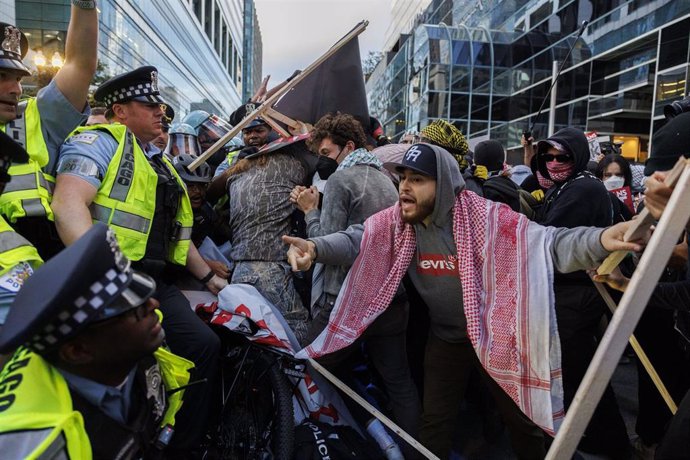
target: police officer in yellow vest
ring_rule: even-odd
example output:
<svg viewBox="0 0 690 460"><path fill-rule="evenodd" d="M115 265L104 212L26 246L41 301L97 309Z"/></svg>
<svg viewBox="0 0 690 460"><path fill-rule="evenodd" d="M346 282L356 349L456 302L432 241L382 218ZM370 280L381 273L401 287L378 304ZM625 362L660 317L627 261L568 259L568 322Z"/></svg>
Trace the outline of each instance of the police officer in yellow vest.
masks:
<svg viewBox="0 0 690 460"><path fill-rule="evenodd" d="M0 374L0 454L3 458L68 458L73 459L108 458L162 458L166 447L175 436L175 427L192 363L161 348L165 335L155 311L158 304L151 296L157 286L152 278L131 268L130 261L122 254L113 233L106 225L98 223L74 244L40 267L21 290L0 334L0 353L20 347Z"/></svg>
<svg viewBox="0 0 690 460"><path fill-rule="evenodd" d="M188 390L186 399L192 403L189 410L205 418L210 408L211 388L216 375L218 354L220 345L218 337L194 314L187 300L173 284L166 268L167 264L184 266L212 292L217 294L228 282L216 276L190 242L193 214L184 184L161 151L150 142L160 134L163 102L158 89L158 74L155 67L148 66L114 77L101 85L95 93L95 99L107 107L112 124L80 128L61 148L57 170L56 186L52 204L57 229L63 241L68 247L97 221L107 223L115 233L125 255L132 260L135 268L152 276L159 285L154 296L161 304L168 343L172 351L196 363L193 380L207 379L206 385L198 385ZM203 437L205 428L203 423L190 424L191 417L182 415L180 433L184 433L184 438L177 437L174 444L178 450L193 450Z"/></svg>
<svg viewBox="0 0 690 460"><path fill-rule="evenodd" d="M42 260L34 247L23 237L14 231L12 227L0 215L0 327L4 323L11 304L19 290L28 276L32 275L35 268L42 264ZM10 165L14 162L22 163L28 161L28 154L23 148L4 133L0 131L0 196L10 180L8 172ZM3 357L0 356L0 368L4 363Z"/></svg>
<svg viewBox="0 0 690 460"><path fill-rule="evenodd" d="M28 50L28 41L22 32L12 24L0 23L0 131L5 132L28 151L30 159L22 164L14 164L10 170L13 179L0 199L0 213L12 224L16 231L33 243L44 258L49 258L63 248L52 222L53 216L49 206L54 181L53 176L59 147L67 137L90 114L87 99L89 85L97 66L98 20L95 0L85 1L72 0L71 15L65 46L65 59L63 65L48 85L40 90L36 97L20 101L22 93L21 79L31 74L22 61Z"/></svg>

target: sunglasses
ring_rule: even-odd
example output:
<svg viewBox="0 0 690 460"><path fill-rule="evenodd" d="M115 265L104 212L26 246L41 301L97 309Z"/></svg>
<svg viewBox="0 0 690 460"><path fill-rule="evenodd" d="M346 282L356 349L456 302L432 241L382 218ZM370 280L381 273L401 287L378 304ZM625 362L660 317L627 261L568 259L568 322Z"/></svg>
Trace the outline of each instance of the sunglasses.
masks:
<svg viewBox="0 0 690 460"><path fill-rule="evenodd" d="M571 161L573 157L569 154L565 154L557 155L546 153L547 154L542 154L540 157L546 162L551 162L555 160L556 162L561 163L566 163Z"/></svg>

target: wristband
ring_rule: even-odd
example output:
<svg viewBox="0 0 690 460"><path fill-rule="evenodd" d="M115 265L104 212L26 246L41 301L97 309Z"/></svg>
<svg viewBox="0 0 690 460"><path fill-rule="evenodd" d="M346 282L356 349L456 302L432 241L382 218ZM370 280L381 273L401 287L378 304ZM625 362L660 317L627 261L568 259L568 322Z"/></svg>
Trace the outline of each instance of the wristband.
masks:
<svg viewBox="0 0 690 460"><path fill-rule="evenodd" d="M214 275L214 271L212 270L210 270L208 274L199 280L201 283L205 284L209 282L213 277Z"/></svg>
<svg viewBox="0 0 690 460"><path fill-rule="evenodd" d="M97 5L95 0L72 0L71 4L81 9L90 10L95 9Z"/></svg>

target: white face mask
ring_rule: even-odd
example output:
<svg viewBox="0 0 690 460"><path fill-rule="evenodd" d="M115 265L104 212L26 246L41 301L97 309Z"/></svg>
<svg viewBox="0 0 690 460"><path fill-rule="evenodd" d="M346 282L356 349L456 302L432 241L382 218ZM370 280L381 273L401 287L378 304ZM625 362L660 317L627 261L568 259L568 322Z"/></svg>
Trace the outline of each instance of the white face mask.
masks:
<svg viewBox="0 0 690 460"><path fill-rule="evenodd" d="M607 190L609 191L614 190L620 188L624 186L625 180L623 177L617 176L612 176L604 180L604 184Z"/></svg>

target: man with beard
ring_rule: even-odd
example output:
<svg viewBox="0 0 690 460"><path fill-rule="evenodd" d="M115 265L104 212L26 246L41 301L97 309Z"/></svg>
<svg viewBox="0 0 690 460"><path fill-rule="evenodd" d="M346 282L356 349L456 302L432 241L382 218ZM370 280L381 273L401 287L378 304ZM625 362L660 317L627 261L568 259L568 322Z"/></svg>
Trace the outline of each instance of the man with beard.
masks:
<svg viewBox="0 0 690 460"><path fill-rule="evenodd" d="M368 219L363 226L352 226L346 231L307 240L284 236L284 241L291 244L287 257L294 270L306 270L314 260L326 264L354 263L336 302L326 330L310 345L299 353L298 357L318 357L348 346L389 306L403 276L407 274L429 308L431 330L426 350L423 413L420 441L439 457L448 458L458 412L471 370L476 368L484 379L509 429L513 448L519 458L543 458L545 451L542 428L552 435L563 418L558 339L551 284L553 268L563 273L595 266L612 250L639 250L640 244L622 242L627 223L603 230L589 228L561 229L542 227L506 207L465 191L457 161L444 149L427 144L414 144L406 153L401 163L384 164L401 176L398 203Z"/></svg>
<svg viewBox="0 0 690 460"><path fill-rule="evenodd" d="M220 341L216 334L193 313L188 301L170 279L168 265L183 267L215 294L228 284L208 266L190 240L193 223L193 212L184 184L162 152L150 142L161 134L164 101L158 89L158 73L156 67L146 66L114 77L102 84L94 95L96 100L104 102L114 123L80 128L65 143L60 152L53 206L57 229L65 245L70 246L97 221L108 224L115 232L123 252L137 268L156 280L157 288L154 296L160 303L169 346L173 351L195 363L193 380L207 379L207 385L196 385L187 391L187 399L190 403L184 410L175 446L181 454L195 449L205 433L205 424L190 424L191 420L184 412L193 410L205 421L211 408L211 389L215 378Z"/></svg>
<svg viewBox="0 0 690 460"><path fill-rule="evenodd" d="M86 119L89 113L87 98L90 82L96 69L98 36L98 16L95 1L79 1L73 0L65 50L65 62L50 83L39 91L36 97L20 101L22 94L21 79L32 74L22 62L29 48L27 39L21 31L13 25L0 23L0 130L6 133L29 152L29 161L13 165L9 174L14 178L0 198L0 213L13 225L16 230L36 246L42 257L46 259L57 253L63 247L55 231L53 214L50 205L54 180L54 170L59 147L67 136Z"/></svg>
<svg viewBox="0 0 690 460"><path fill-rule="evenodd" d="M0 375L0 448L3 458L61 458L65 459L104 458L160 458L175 430L175 416L182 403L182 391L170 392L187 384L192 363L161 348L165 334L155 310L159 305L151 296L157 287L153 279L132 269L129 261L121 252L114 235L103 223L97 223L79 240L37 270L17 297L0 336L0 353L18 349Z"/></svg>

